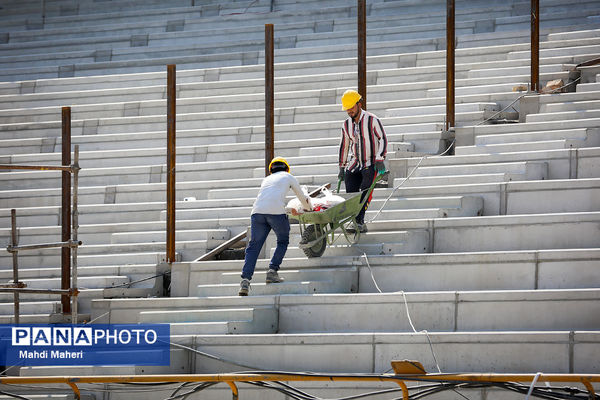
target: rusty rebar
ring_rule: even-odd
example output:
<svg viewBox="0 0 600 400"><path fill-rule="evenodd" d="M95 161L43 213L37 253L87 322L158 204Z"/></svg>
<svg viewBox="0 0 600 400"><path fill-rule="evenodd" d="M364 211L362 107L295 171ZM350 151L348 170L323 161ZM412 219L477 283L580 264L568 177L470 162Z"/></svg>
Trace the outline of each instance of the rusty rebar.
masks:
<svg viewBox="0 0 600 400"><path fill-rule="evenodd" d="M366 52L366 0L358 0L357 5L357 33L358 31L357 44L358 84L357 88L362 97L362 105L363 109L367 110L367 82L366 73L367 69Z"/></svg>
<svg viewBox="0 0 600 400"><path fill-rule="evenodd" d="M166 259L167 263L171 264L175 261L175 242L176 214L175 210L176 204L176 117L176 66L172 64L167 66L167 183L166 192L167 204L166 227L167 231L166 236Z"/></svg>
<svg viewBox="0 0 600 400"><path fill-rule="evenodd" d="M18 246L18 239L16 225L16 210L11 208L11 246ZM19 292L14 292L13 296L14 308L14 318L15 324L19 324L20 314L20 303ZM13 270L13 284L18 285L19 284L18 269L18 252L12 252Z"/></svg>
<svg viewBox="0 0 600 400"><path fill-rule="evenodd" d="M539 31L540 27L539 14L539 0L531 0L531 92L539 92L540 88L539 75Z"/></svg>
<svg viewBox="0 0 600 400"><path fill-rule="evenodd" d="M62 233L61 242L68 242L71 238L71 173L67 171L62 171L62 202L61 215ZM71 166L71 107L62 107L62 166ZM66 246L61 248L61 289L65 290L70 288L71 282L71 248ZM61 298L62 311L65 315L71 313L71 307L69 295L63 295Z"/></svg>
<svg viewBox="0 0 600 400"><path fill-rule="evenodd" d="M447 32L446 37L447 41L446 46L446 116L445 129L447 132L450 128L455 126L455 0L447 0L447 14L446 27Z"/></svg>
<svg viewBox="0 0 600 400"><path fill-rule="evenodd" d="M269 166L270 162L274 157L274 29L273 24L265 24L265 176L269 176Z"/></svg>

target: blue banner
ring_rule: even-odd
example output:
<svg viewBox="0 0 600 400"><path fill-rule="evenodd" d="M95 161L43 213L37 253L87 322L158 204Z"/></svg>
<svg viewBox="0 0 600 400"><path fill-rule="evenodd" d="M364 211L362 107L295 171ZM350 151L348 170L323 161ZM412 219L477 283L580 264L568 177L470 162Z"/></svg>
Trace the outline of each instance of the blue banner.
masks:
<svg viewBox="0 0 600 400"><path fill-rule="evenodd" d="M59 324L55 325L31 324L0 324L0 365L9 366L14 365L27 366L108 365L161 366L170 365L170 326L166 324L101 324L81 325Z"/></svg>

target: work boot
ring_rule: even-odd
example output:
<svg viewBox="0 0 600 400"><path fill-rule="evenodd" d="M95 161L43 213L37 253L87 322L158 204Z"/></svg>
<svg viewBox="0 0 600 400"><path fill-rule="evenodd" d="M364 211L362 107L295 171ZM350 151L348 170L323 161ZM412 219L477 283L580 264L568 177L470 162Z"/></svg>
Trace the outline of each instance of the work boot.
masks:
<svg viewBox="0 0 600 400"><path fill-rule="evenodd" d="M266 276L266 283L280 283L284 282L284 278L283 278L279 276L277 271L273 269L269 269Z"/></svg>
<svg viewBox="0 0 600 400"><path fill-rule="evenodd" d="M364 233L368 232L368 227L367 229L366 223L358 223L357 225L359 232Z"/></svg>
<svg viewBox="0 0 600 400"><path fill-rule="evenodd" d="M242 279L241 283L240 284L240 288L238 294L240 296L248 296L249 291L250 287L250 281L246 279Z"/></svg>

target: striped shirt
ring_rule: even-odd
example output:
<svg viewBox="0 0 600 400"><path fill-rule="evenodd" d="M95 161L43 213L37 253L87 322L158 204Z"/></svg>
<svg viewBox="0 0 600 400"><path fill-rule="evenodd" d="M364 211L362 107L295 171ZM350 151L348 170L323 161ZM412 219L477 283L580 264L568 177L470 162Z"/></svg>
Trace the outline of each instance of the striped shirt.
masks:
<svg viewBox="0 0 600 400"><path fill-rule="evenodd" d="M355 123L352 118L347 118L344 122L342 128L342 134L339 152L339 167L345 166L349 171L354 171L368 167L372 165L377 161L384 161L387 151L387 138L382 124L378 117L368 111L362 110L360 117L359 122Z"/></svg>

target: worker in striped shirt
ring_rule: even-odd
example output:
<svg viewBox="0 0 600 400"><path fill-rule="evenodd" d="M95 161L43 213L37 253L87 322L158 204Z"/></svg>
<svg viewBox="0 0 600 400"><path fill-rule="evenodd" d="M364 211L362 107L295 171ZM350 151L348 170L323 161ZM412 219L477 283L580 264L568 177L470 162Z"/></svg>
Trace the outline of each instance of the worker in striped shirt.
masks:
<svg viewBox="0 0 600 400"><path fill-rule="evenodd" d="M339 179L344 180L347 193L362 191L370 187L377 174L385 172L384 162L387 150L387 140L383 125L378 117L362 108L362 97L356 90L346 90L342 97L342 109L347 112L349 118L345 120L342 126L342 134L339 152ZM356 218L357 227L362 233L367 231L364 219L365 212L372 197L369 198Z"/></svg>

